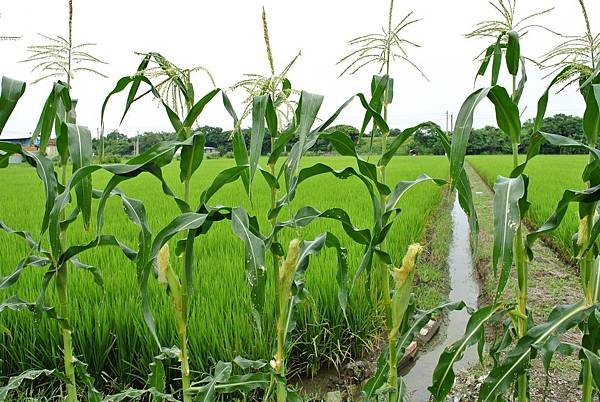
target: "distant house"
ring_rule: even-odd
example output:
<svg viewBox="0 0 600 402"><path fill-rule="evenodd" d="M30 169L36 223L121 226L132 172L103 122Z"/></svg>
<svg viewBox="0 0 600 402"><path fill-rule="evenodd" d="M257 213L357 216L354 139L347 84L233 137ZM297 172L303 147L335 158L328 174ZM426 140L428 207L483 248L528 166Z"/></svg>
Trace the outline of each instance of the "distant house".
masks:
<svg viewBox="0 0 600 402"><path fill-rule="evenodd" d="M214 147L206 146L205 145L204 150L205 155L212 155L217 154L220 152ZM176 156L180 156L181 152L181 148L179 148L176 152L175 154Z"/></svg>
<svg viewBox="0 0 600 402"><path fill-rule="evenodd" d="M32 145L31 142L31 133L19 133L3 132L0 137L0 141L3 141L18 144L22 146L24 150L31 152L37 152L39 149L39 139L36 139ZM46 147L46 156L53 157L57 155L56 141L54 139L50 139ZM9 160L10 163L19 163L23 161L20 155L13 155Z"/></svg>

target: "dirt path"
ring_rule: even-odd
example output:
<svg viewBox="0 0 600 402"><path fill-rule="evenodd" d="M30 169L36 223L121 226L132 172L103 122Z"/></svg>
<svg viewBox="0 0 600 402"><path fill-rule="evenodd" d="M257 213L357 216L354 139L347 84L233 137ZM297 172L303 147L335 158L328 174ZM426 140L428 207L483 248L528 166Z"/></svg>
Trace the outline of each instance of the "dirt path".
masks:
<svg viewBox="0 0 600 402"><path fill-rule="evenodd" d="M529 307L532 311L536 323L542 322L548 315L554 305L572 303L580 299L581 294L577 275L573 268L563 262L559 256L539 240L533 247L534 259L529 265ZM478 304L483 305L488 303L495 292L496 282L493 275L491 261L493 242L493 192L474 170L471 166L466 166L472 186L474 200L480 223L480 233L478 247L473 256L476 273L480 280L481 290ZM549 385L546 400L553 401L581 401L580 391L578 385L579 362L575 359L557 355L553 361L549 374ZM458 377L454 400L471 400L476 393L486 371L479 365L461 373ZM531 401L543 401L545 375L541 362L538 358L533 365L531 384ZM505 292L506 299L510 301L513 297L512 287L509 283ZM577 333L566 334L570 341L579 342ZM514 274L511 283L517 283Z"/></svg>

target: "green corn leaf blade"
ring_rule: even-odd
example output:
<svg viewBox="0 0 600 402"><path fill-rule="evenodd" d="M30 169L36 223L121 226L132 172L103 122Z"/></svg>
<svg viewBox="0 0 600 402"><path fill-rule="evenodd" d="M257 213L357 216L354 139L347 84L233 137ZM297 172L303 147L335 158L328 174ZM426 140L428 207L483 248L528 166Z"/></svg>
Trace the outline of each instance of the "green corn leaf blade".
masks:
<svg viewBox="0 0 600 402"><path fill-rule="evenodd" d="M378 391L386 385L387 380L389 371L387 361L389 352L388 348L384 348L380 353L377 360L377 368L373 376L368 380L366 382L361 392L362 398L366 401L377 400Z"/></svg>
<svg viewBox="0 0 600 402"><path fill-rule="evenodd" d="M69 151L73 166L73 172L83 167L91 164L92 150L92 146L91 133L87 127L77 125L70 123L66 123L69 141ZM92 207L92 183L89 177L82 180L75 188L77 202L77 206L81 212L84 220L84 228L89 229L91 219Z"/></svg>
<svg viewBox="0 0 600 402"><path fill-rule="evenodd" d="M514 94L512 98L513 101L517 106L519 103L525 88L525 85L528 79L526 71L525 60L522 56L521 59L521 79L520 79Z"/></svg>
<svg viewBox="0 0 600 402"><path fill-rule="evenodd" d="M452 179L453 189L463 169L464 160L473 122L473 117L476 107L482 100L486 98L491 88L484 88L476 91L469 95L463 104L458 114L454 131L452 138L450 153L450 175Z"/></svg>
<svg viewBox="0 0 600 402"><path fill-rule="evenodd" d="M293 138L295 134L295 130L291 129L292 130L286 130L280 134L277 138L269 156L268 163L270 165L275 165L277 161L285 149L288 144Z"/></svg>
<svg viewBox="0 0 600 402"><path fill-rule="evenodd" d="M599 201L600 199L600 185L599 185L583 190L565 190L561 199L550 217L536 230L529 233L526 238L526 247L529 259L533 259L533 253L531 249L534 243L541 235L552 232L559 227L567 211L569 203L574 202L587 204Z"/></svg>
<svg viewBox="0 0 600 402"><path fill-rule="evenodd" d="M366 111L360 131L360 138L364 134L368 125L372 118L375 118L375 114L379 115L382 109L385 91L388 85L388 81L390 77L386 75L382 76L374 75L371 80L371 99L368 103L369 107L365 107ZM380 126L375 119L375 126Z"/></svg>
<svg viewBox="0 0 600 402"><path fill-rule="evenodd" d="M417 184L430 181L439 186L442 186L448 183L442 179L432 178L425 174L422 174L416 179L412 181L400 181L395 185L394 189L391 194L388 198L385 207L385 211L388 212L396 209L397 204L404 194L410 189Z"/></svg>
<svg viewBox="0 0 600 402"><path fill-rule="evenodd" d="M497 288L496 299L502 294L508 280L512 265L513 259L513 241L518 228L521 224L521 216L519 206L519 202L525 194L525 184L522 176L515 178L506 178L499 175L494 186L495 195L493 208L494 214L494 233L493 256L493 266L494 272L497 272L498 264L501 263L502 268Z"/></svg>
<svg viewBox="0 0 600 402"><path fill-rule="evenodd" d="M202 380L203 385L199 387L190 387L188 391L190 395L194 395L195 401L208 402L215 401L216 397L217 385L225 383L231 378L232 367L231 363L220 361L217 364L213 375L209 376Z"/></svg>
<svg viewBox="0 0 600 402"><path fill-rule="evenodd" d="M549 340L561 335L581 322L594 310L596 306L586 306L584 303L556 306L549 316L548 321L530 328L526 335L520 339L514 349L507 353L505 358L500 365L491 371L482 385L480 390L479 401L495 401L497 397L501 396L515 380L528 366L530 359L534 357L537 350L542 348Z"/></svg>
<svg viewBox="0 0 600 402"><path fill-rule="evenodd" d="M560 82L562 77L573 68L569 66L561 70L552 80L538 101L537 105L537 109L536 116L534 120L533 132L534 134L540 130L542 126L545 116L549 99L550 90L551 90L553 86Z"/></svg>
<svg viewBox="0 0 600 402"><path fill-rule="evenodd" d="M437 365L434 370L432 379L433 383L428 389L431 393L435 400L440 401L445 399L454 384L455 379L454 364L462 359L465 350L470 346L478 342L480 333L485 330L485 325L504 310L500 304L493 304L479 309L472 314L467 324L464 337L446 348L440 357Z"/></svg>
<svg viewBox="0 0 600 402"><path fill-rule="evenodd" d="M56 117L56 111L55 92L53 88L45 102L36 127L32 135L31 141L35 141L39 136L39 151L44 154L54 126L54 121Z"/></svg>
<svg viewBox="0 0 600 402"><path fill-rule="evenodd" d="M103 103L101 111L101 124L104 128L104 117L107 105L112 96L121 92L126 89L129 84L131 84L130 93L133 88L136 88L135 93L142 82L148 85L151 89L146 93L152 93L156 99L159 99L166 112L171 123L177 133L181 132L183 128L183 124L175 112L166 104L153 84L147 77L138 74L136 75L123 77L117 81L115 88L108 94ZM128 96L121 122L122 123L132 104L142 97L134 97L130 99L129 94Z"/></svg>
<svg viewBox="0 0 600 402"><path fill-rule="evenodd" d="M154 401L160 400L174 402L178 402L180 401L171 395L163 393L153 388L145 389L142 390L138 389L131 388L131 387L123 391L115 394L105 396L102 400L102 402L119 402L127 400L146 400L141 398L148 395L152 396Z"/></svg>
<svg viewBox="0 0 600 402"><path fill-rule="evenodd" d="M433 315L445 311L452 311L461 310L466 307L465 303L461 301L457 302L447 302L426 311L420 311L414 314L411 324L406 330L402 331L396 342L396 361L399 362L403 357L407 348L410 344L419 334L421 330L426 326Z"/></svg>
<svg viewBox="0 0 600 402"><path fill-rule="evenodd" d="M470 182L466 171L463 169L457 179L453 179L453 184L457 191L458 195L459 204L468 217L472 241L475 249L477 248L477 241L479 230L479 224L473 200ZM441 144L445 151L446 156L450 161L451 149L451 143L446 133L442 131L438 125L431 123L429 127L437 136Z"/></svg>
<svg viewBox="0 0 600 402"><path fill-rule="evenodd" d="M307 149L305 148L308 136L315 121L323 101L323 96L314 94L304 91L302 91L297 110L298 118L298 126L297 131L298 141L293 147L284 165L285 176L288 194L294 191L297 184L297 179L299 168L301 158Z"/></svg>
<svg viewBox="0 0 600 402"><path fill-rule="evenodd" d="M8 120L19 100L25 92L26 83L3 76L1 82L0 105L0 136Z"/></svg>
<svg viewBox="0 0 600 402"><path fill-rule="evenodd" d="M342 223L345 232L356 242L360 244L367 245L371 240L370 230L366 229L359 229L355 227L346 211L340 208L331 208L322 212L312 207L308 206L299 209L292 220L284 222L279 222L276 227L277 230L282 227L301 228L306 227L316 219L321 218L336 220Z"/></svg>
<svg viewBox="0 0 600 402"><path fill-rule="evenodd" d="M206 138L204 134L199 132L192 136L192 144L183 146L182 145L180 157L180 181L183 182L190 179L202 163L204 155L204 149Z"/></svg>
<svg viewBox="0 0 600 402"><path fill-rule="evenodd" d="M266 249L264 241L253 233L250 229L249 217L245 210L241 207L237 207L232 210L232 217L231 219L233 232L243 241L244 246L246 278L250 289L253 312L254 317L258 330L262 329L261 319L260 316L263 311L265 299L266 280L267 278L266 274L265 253Z"/></svg>
<svg viewBox="0 0 600 402"><path fill-rule="evenodd" d="M348 273L349 267L348 262L347 249L342 246L338 238L330 232L327 232L326 247L335 249L337 254L337 262L336 281L338 285L338 301L347 322L348 320L347 315L348 293L347 289L348 279Z"/></svg>
<svg viewBox="0 0 600 402"><path fill-rule="evenodd" d="M267 362L263 360L249 360L241 357L241 356L237 356L233 359L237 366L244 370L246 370L250 368L258 370L266 366Z"/></svg>
<svg viewBox="0 0 600 402"><path fill-rule="evenodd" d="M422 129L426 127L430 127L433 123L427 122L404 130L397 136L394 139L380 159L377 164L379 166L387 166L394 156L402 144L415 133Z"/></svg>
<svg viewBox="0 0 600 402"><path fill-rule="evenodd" d="M167 224L154 238L151 250L151 254L147 265L152 265L152 263L157 257L160 250L172 237L179 233L198 228L204 224L207 218L208 214L201 214L193 212L189 212L180 215Z"/></svg>
<svg viewBox="0 0 600 402"><path fill-rule="evenodd" d="M377 185L381 193L385 191L383 183L379 183L377 176L377 167L361 158L356 150L356 146L349 136L342 132L337 131L327 134L323 134L319 137L328 141L341 156L350 156L354 157L357 163L360 173L367 177Z"/></svg>
<svg viewBox="0 0 600 402"><path fill-rule="evenodd" d="M0 402L6 402L10 392L19 388L24 381L31 381L43 376L48 377L56 376L58 374L56 370L51 370L44 369L40 370L29 370L22 373L16 376L10 377L7 384L3 387L0 388Z"/></svg>
<svg viewBox="0 0 600 402"><path fill-rule="evenodd" d="M230 376L227 380L214 386L218 394L224 394L238 392L246 393L258 389L267 389L270 383L271 377L269 373L250 373L252 374L234 375Z"/></svg>
<svg viewBox="0 0 600 402"><path fill-rule="evenodd" d="M600 60L596 65L596 66L588 78L580 85L579 90L583 90L591 83L595 80L600 72Z"/></svg>
<svg viewBox="0 0 600 402"><path fill-rule="evenodd" d="M507 32L508 41L507 39L506 54L506 63L508 71L511 75L516 76L519 69L519 65L521 57L520 52L520 48L519 33L513 30Z"/></svg>
<svg viewBox="0 0 600 402"><path fill-rule="evenodd" d="M11 274L0 278L0 289L6 289L14 285L18 280L24 270L29 267L36 267L40 268L49 265L51 261L47 258L35 255L29 255L17 262L17 265Z"/></svg>
<svg viewBox="0 0 600 402"><path fill-rule="evenodd" d="M502 48L500 42L502 36L500 36L497 41L494 47L493 57L492 62L492 78L491 85L496 86L499 78L502 59Z"/></svg>
<svg viewBox="0 0 600 402"><path fill-rule="evenodd" d="M189 128L195 123L199 116L202 112L207 104L222 90L216 88L211 91L199 100L198 102L193 105L188 114L185 118L183 122L183 126Z"/></svg>
<svg viewBox="0 0 600 402"><path fill-rule="evenodd" d="M118 247L128 259L133 261L137 258L137 253L112 235L101 235L86 243L70 246L58 257L58 265L61 266L74 257L85 251L102 246L111 246Z"/></svg>
<svg viewBox="0 0 600 402"><path fill-rule="evenodd" d="M146 383L147 388L153 388L160 392L165 392L166 382L166 377L164 365L163 361L165 356L161 355L153 357L153 361L150 365L150 372L148 376L147 385ZM161 398L156 398L154 402L161 402L164 400Z"/></svg>
<svg viewBox="0 0 600 402"><path fill-rule="evenodd" d="M593 84L586 93L585 97L586 107L583 118L583 128L588 144L594 146L597 144L598 136L600 129L600 84Z"/></svg>
<svg viewBox="0 0 600 402"><path fill-rule="evenodd" d="M248 166L242 166L237 166L223 170L217 175L211 184L203 193L201 197L201 204L207 204L214 194L218 191L225 185L233 182L240 178L244 173L248 171Z"/></svg>
<svg viewBox="0 0 600 402"><path fill-rule="evenodd" d="M11 234L16 235L16 236L21 238L26 241L30 248L39 248L39 243L34 240L30 232L26 231L23 231L15 230L7 226L4 222L5 221L0 220L0 230L2 230L9 234Z"/></svg>
<svg viewBox="0 0 600 402"><path fill-rule="evenodd" d="M0 141L0 151L5 152L8 156L12 154L19 154L24 157L28 164L36 168L37 175L43 183L45 195L45 204L44 215L41 227L41 233L45 232L48 226L51 211L53 208L57 192L58 185L52 161L39 153L33 153L23 150L20 145Z"/></svg>
<svg viewBox="0 0 600 402"><path fill-rule="evenodd" d="M513 101L505 88L499 86L495 86L490 89L487 97L491 100L495 107L497 123L500 129L510 137L512 143L519 143L519 139L521 131L521 126L519 110L517 105Z"/></svg>
<svg viewBox="0 0 600 402"><path fill-rule="evenodd" d="M276 177L266 170L259 167L259 169L258 169L267 183L270 188L273 189L279 189L280 187L279 183Z"/></svg>
<svg viewBox="0 0 600 402"><path fill-rule="evenodd" d="M93 277L95 282L99 287L104 288L104 280L100 270L97 267L83 263L76 258L72 258L69 260L73 266L81 270L89 272Z"/></svg>
<svg viewBox="0 0 600 402"><path fill-rule="evenodd" d="M483 58L476 76L475 81L477 78L477 76L484 76L486 72L493 55L495 47L495 44L494 44L487 47Z"/></svg>
<svg viewBox="0 0 600 402"><path fill-rule="evenodd" d="M265 134L265 117L269 95L261 95L253 98L252 115L252 125L250 142L249 161L250 166L249 177L249 186L248 193L251 194L251 188L258 165L262 150L263 141Z"/></svg>
<svg viewBox="0 0 600 402"><path fill-rule="evenodd" d="M50 262L49 258L42 257L35 255L28 255L28 256L20 260L15 268L11 274L4 277L0 276L0 289L6 289L10 287L16 283L24 270L28 267L37 267L39 268L47 266Z"/></svg>
<svg viewBox="0 0 600 402"><path fill-rule="evenodd" d="M317 132L322 132L328 128L339 116L344 109L353 101L356 96L357 95L354 95L351 97L342 104L335 112L316 129Z"/></svg>
<svg viewBox="0 0 600 402"><path fill-rule="evenodd" d="M121 123L126 115L129 109L135 100L136 99L139 88L142 81L140 80L136 80L132 82L127 98L125 109L121 119ZM150 55L148 54L143 56L143 58L136 71L137 75L141 75L148 66L150 59Z"/></svg>
<svg viewBox="0 0 600 402"><path fill-rule="evenodd" d="M225 91L222 91L222 101L225 108L228 113L232 118L234 127L238 125L239 120L231 101Z"/></svg>
<svg viewBox="0 0 600 402"><path fill-rule="evenodd" d="M265 117L267 125L271 138L278 138L278 126L277 111L274 105L273 101L269 95L268 99L265 112Z"/></svg>

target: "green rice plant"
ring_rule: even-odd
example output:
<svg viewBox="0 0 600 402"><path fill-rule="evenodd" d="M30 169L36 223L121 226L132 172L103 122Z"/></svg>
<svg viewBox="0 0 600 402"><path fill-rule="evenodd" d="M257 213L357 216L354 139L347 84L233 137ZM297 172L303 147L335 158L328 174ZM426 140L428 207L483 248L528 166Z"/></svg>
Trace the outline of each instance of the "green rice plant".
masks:
<svg viewBox="0 0 600 402"><path fill-rule="evenodd" d="M45 191L45 207L38 241L29 231L15 230L0 221L0 229L23 239L28 244L28 253L21 259L12 273L0 279L0 289L10 288L16 283L27 268L33 267L44 271L39 294L34 302L27 301L16 295L9 297L0 304L0 310L30 310L38 317L44 315L58 322L63 341L64 374L55 369L28 370L21 374L11 378L6 386L0 389L0 400L5 400L9 392L18 387L25 380L32 380L42 376L57 377L66 383L66 401L78 400L77 376L83 382L88 390L88 398L95 401L100 397L94 387L94 381L87 373L86 365L76 358L72 343L72 334L75 329L70 320L73 301L69 296L69 271L71 266L90 273L96 284L103 286L103 280L98 268L79 261L78 255L88 250L103 246L117 246L130 259L136 259L136 253L111 235L96 235L84 243L69 243L67 233L72 224L80 217L87 231L90 226L92 207L92 182L88 175L78 173L90 167L91 153L91 135L88 129L75 124L75 102L71 101L68 86L59 80L54 86L40 118L51 129L41 132L40 152L27 151L17 144L0 141L0 167L6 168L11 155L20 155L30 166L34 167ZM3 77L0 99L1 113L0 126L4 127L7 119L25 90L25 84ZM63 172L60 183L51 161L44 156L43 148L48 141L53 125L57 139L57 146ZM56 287L59 305L57 309L47 302L46 293L52 280ZM72 178L67 181L66 162L71 159L74 173ZM67 215L66 211L71 199L71 190L75 193L76 202L71 213ZM41 242L45 236L50 247L48 251Z"/></svg>

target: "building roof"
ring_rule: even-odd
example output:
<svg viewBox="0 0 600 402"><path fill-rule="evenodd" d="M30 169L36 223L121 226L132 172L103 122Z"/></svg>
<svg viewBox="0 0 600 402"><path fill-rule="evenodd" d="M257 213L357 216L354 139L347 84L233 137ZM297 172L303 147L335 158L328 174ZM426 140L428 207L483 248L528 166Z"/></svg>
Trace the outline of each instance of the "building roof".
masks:
<svg viewBox="0 0 600 402"><path fill-rule="evenodd" d="M28 133L9 131L3 131L0 135L0 141L3 140L17 140L30 139L32 135L30 134L32 133Z"/></svg>

